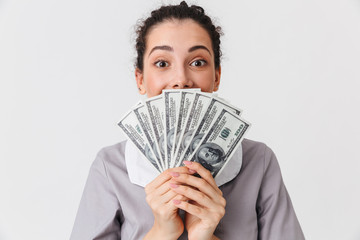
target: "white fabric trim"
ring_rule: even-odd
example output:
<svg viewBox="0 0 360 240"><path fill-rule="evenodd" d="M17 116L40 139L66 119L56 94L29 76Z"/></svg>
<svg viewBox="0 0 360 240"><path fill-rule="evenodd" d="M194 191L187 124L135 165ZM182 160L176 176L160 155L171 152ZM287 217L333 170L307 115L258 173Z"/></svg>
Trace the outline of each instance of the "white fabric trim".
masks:
<svg viewBox="0 0 360 240"><path fill-rule="evenodd" d="M160 174L146 158L141 154L133 143L127 140L125 150L125 157L126 165L130 181L134 184L144 187L154 179ZM221 173L214 178L218 186L220 186L230 181L236 177L240 171L242 164L242 148L241 143L238 148L225 166Z"/></svg>

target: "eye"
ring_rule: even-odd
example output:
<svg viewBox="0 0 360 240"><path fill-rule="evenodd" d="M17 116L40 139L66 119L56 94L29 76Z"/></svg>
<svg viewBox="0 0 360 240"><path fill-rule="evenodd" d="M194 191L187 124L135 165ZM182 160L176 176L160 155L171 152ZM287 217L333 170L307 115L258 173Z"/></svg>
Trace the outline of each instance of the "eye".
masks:
<svg viewBox="0 0 360 240"><path fill-rule="evenodd" d="M155 62L155 66L159 68L164 68L169 66L169 63L163 60L160 60Z"/></svg>
<svg viewBox="0 0 360 240"><path fill-rule="evenodd" d="M194 61L189 65L197 67L205 66L207 63L205 60L199 59Z"/></svg>

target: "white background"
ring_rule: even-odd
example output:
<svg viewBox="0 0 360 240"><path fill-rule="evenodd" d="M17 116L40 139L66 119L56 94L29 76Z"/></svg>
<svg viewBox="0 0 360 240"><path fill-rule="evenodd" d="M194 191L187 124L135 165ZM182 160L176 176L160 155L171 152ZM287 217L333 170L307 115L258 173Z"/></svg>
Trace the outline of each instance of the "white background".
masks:
<svg viewBox="0 0 360 240"><path fill-rule="evenodd" d="M161 1L79 0L48 0L18 1L0 0L0 236L1 240L35 239L40 240L68 239L70 234L90 165L99 149L125 139L115 123L139 99L133 73L134 49L134 26L138 18L146 17L151 10L160 5ZM223 44L222 81L219 94L244 110L243 117L253 124L248 138L264 142L274 150L279 160L285 182L307 239L323 240L360 240L360 126L360 2L356 0L312 0L202 1L198 0L199 4L224 28Z"/></svg>

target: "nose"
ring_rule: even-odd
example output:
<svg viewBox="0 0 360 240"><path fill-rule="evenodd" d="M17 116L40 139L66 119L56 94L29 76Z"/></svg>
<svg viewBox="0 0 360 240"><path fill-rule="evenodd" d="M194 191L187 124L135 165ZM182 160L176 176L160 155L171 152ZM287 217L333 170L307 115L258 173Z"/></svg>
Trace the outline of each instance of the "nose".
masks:
<svg viewBox="0 0 360 240"><path fill-rule="evenodd" d="M175 75L171 84L173 89L177 89L192 88L193 86L193 81L191 80L190 73L189 75L184 67L177 69Z"/></svg>

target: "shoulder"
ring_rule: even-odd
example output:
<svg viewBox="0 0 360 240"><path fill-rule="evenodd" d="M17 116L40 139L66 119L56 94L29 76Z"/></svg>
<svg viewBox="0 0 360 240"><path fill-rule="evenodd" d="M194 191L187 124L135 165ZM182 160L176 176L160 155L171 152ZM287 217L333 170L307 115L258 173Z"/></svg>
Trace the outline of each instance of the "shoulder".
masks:
<svg viewBox="0 0 360 240"><path fill-rule="evenodd" d="M253 201L256 202L256 210L258 222L259 239L305 239L295 213L283 180L280 167L274 152L266 144L246 139L244 139L242 143L243 151L243 170L241 178L250 186L247 193L248 194L253 197Z"/></svg>
<svg viewBox="0 0 360 240"><path fill-rule="evenodd" d="M242 142L243 154L273 154L273 152L269 146L268 146L264 143L248 139L244 139Z"/></svg>
<svg viewBox="0 0 360 240"><path fill-rule="evenodd" d="M101 148L97 155L98 158L102 158L103 160L110 161L115 159L124 158L126 144L126 140L121 142L108 146Z"/></svg>
<svg viewBox="0 0 360 240"><path fill-rule="evenodd" d="M92 169L100 167L105 169L106 175L108 175L110 171L113 172L114 170L119 171L126 172L125 157L126 140L121 142L117 143L109 146L103 147L97 154L96 158L93 163L91 167Z"/></svg>
<svg viewBox="0 0 360 240"><path fill-rule="evenodd" d="M275 155L271 148L269 147L264 143L247 139L244 139L242 143L243 155L243 160L248 161L258 161L262 162L266 164L273 158L275 157Z"/></svg>
<svg viewBox="0 0 360 240"><path fill-rule="evenodd" d="M264 176L269 169L278 169L279 167L274 152L264 143L247 139L242 140L242 150L243 154L242 159L242 167L239 174L243 177L250 178L258 184L260 184Z"/></svg>

